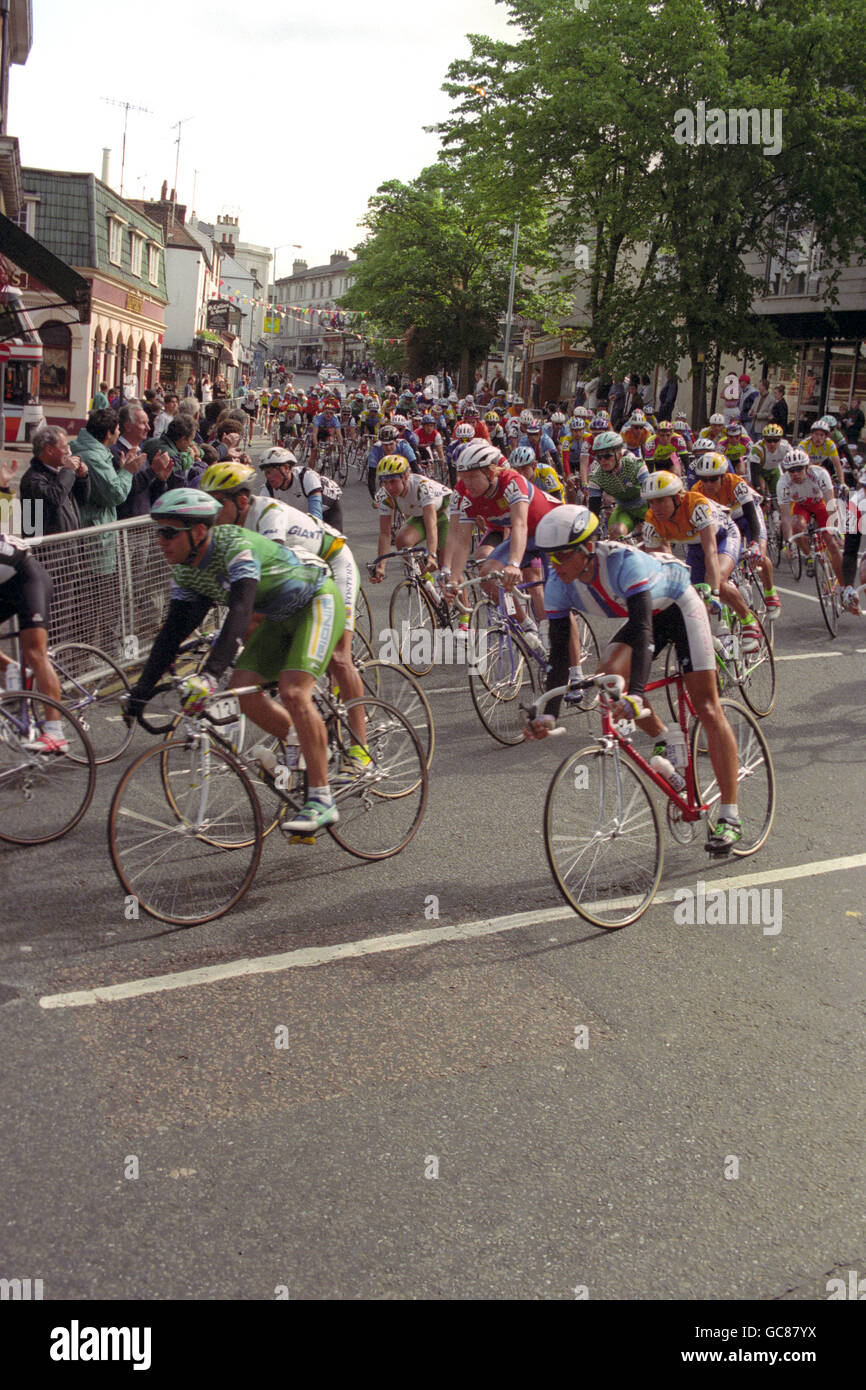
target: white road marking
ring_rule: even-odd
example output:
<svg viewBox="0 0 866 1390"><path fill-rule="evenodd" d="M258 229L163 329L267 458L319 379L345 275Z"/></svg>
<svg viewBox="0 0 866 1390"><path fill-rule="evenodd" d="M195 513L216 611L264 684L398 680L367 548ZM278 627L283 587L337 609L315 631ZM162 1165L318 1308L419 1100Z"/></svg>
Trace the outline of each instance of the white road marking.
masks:
<svg viewBox="0 0 866 1390"><path fill-rule="evenodd" d="M817 595L806 594L799 590L793 590L786 588L777 585L777 592L791 596L801 598L811 602L818 603L819 601Z"/></svg>
<svg viewBox="0 0 866 1390"><path fill-rule="evenodd" d="M570 909L557 907L548 909L382 936L317 948L313 947L257 958L242 958L231 962L85 990L40 997L39 1004L46 1009L78 1007L221 982L225 980L311 967L354 958L452 941L463 941L564 920L581 921ZM719 886L726 890L809 877L866 867L866 853L705 881L708 889ZM651 906L675 902L680 889L668 889L657 894ZM606 906L629 906L634 899L623 898Z"/></svg>
<svg viewBox="0 0 866 1390"><path fill-rule="evenodd" d="M828 657L841 657L847 654L837 650L830 650L830 651L799 654L775 655L775 662L800 660L813 659L825 659Z"/></svg>

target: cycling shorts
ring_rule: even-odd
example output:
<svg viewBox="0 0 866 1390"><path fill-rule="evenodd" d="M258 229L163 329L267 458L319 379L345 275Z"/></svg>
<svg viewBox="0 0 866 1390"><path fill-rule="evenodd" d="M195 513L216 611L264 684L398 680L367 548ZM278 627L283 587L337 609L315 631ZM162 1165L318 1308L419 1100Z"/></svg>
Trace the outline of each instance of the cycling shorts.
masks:
<svg viewBox="0 0 866 1390"><path fill-rule="evenodd" d="M478 543L478 547L488 546L495 547L500 545L504 539L505 533L503 529L491 529L485 533Z"/></svg>
<svg viewBox="0 0 866 1390"><path fill-rule="evenodd" d="M53 585L49 573L30 555L20 571L0 587L0 624L17 615L20 631L39 627L48 628Z"/></svg>
<svg viewBox="0 0 866 1390"><path fill-rule="evenodd" d="M346 611L343 599L333 579L326 579L309 605L287 619L275 622L265 619L256 626L238 657L235 669L252 672L263 681L277 681L283 671L302 671L320 679L329 665L335 647L345 628Z"/></svg>
<svg viewBox="0 0 866 1390"><path fill-rule="evenodd" d="M438 548L442 548L447 540L449 532L450 518L447 509L443 507L437 513L437 526ZM418 538L419 544L426 541L426 528L422 517L412 517L407 519L405 524L412 528Z"/></svg>
<svg viewBox="0 0 866 1390"><path fill-rule="evenodd" d="M806 499L793 502L793 514L806 518L814 517L819 527L824 527L828 525L829 519L827 508L825 502L812 499Z"/></svg>
<svg viewBox="0 0 866 1390"><path fill-rule="evenodd" d="M738 561L741 549L741 535L735 524L716 533L716 545L719 556L725 555L732 556L734 566ZM706 582L706 563L704 551L700 544L689 544L686 548L686 558L693 584Z"/></svg>
<svg viewBox="0 0 866 1390"><path fill-rule="evenodd" d="M343 547L328 563L335 583L343 599L346 615L344 631L354 632L355 626L357 597L360 584L360 575L353 557L347 547Z"/></svg>
<svg viewBox="0 0 866 1390"><path fill-rule="evenodd" d="M609 527L618 524L624 525L629 533L639 524L643 521L649 504L644 504L638 508L633 510L617 504L611 512L608 523Z"/></svg>
<svg viewBox="0 0 866 1390"><path fill-rule="evenodd" d="M531 539L520 562L521 570L540 563L546 581L549 570L549 562L547 554L536 549ZM510 563L510 538L506 538L495 548L487 559L496 561L504 566Z"/></svg>
<svg viewBox="0 0 866 1390"><path fill-rule="evenodd" d="M694 588L689 588L675 603L653 616L653 638L654 656L658 656L669 644L673 642L681 669L686 674L695 671L714 670L716 663L711 629L706 607ZM611 643L617 643L626 629L628 623L611 638Z"/></svg>

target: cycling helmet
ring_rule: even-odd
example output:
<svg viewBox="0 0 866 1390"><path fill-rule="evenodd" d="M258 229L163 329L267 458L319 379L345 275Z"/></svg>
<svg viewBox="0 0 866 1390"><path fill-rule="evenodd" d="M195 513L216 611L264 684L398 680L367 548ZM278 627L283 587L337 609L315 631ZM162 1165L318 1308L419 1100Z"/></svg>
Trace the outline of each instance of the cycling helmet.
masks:
<svg viewBox="0 0 866 1390"><path fill-rule="evenodd" d="M421 423L426 426L431 426L435 423L434 418L431 414L425 413L421 418Z"/></svg>
<svg viewBox="0 0 866 1390"><path fill-rule="evenodd" d="M572 415L572 419L576 418L585 421L591 419L591 411L585 406L580 405L575 407Z"/></svg>
<svg viewBox="0 0 866 1390"><path fill-rule="evenodd" d="M679 412L674 416L675 423L679 424L682 423L688 427L688 419L683 412Z"/></svg>
<svg viewBox="0 0 866 1390"><path fill-rule="evenodd" d="M256 470L251 466L237 462L224 461L210 465L199 479L199 488L208 493L221 493L232 494L242 490L251 490L251 480L256 477Z"/></svg>
<svg viewBox="0 0 866 1390"><path fill-rule="evenodd" d="M590 423L590 430L598 432L605 430L609 424L609 417L603 412L592 417Z"/></svg>
<svg viewBox="0 0 866 1390"><path fill-rule="evenodd" d="M622 436L618 432L607 429L599 433L593 442L593 449L596 454L601 450L615 449L624 447L624 441Z"/></svg>
<svg viewBox="0 0 866 1390"><path fill-rule="evenodd" d="M379 432L379 438L380 442L394 442L397 438L397 431L394 425L383 425Z"/></svg>
<svg viewBox="0 0 866 1390"><path fill-rule="evenodd" d="M498 465L501 461L502 457L498 448L483 439L477 439L472 443L467 445L454 459L455 466L458 472L473 471L487 467Z"/></svg>
<svg viewBox="0 0 866 1390"><path fill-rule="evenodd" d="M673 497L683 491L683 480L670 472L662 470L649 476L643 483L641 487L641 496L643 500L649 501L668 496Z"/></svg>
<svg viewBox="0 0 866 1390"><path fill-rule="evenodd" d="M626 427L646 427L648 423L645 413L639 409L635 409L626 424Z"/></svg>
<svg viewBox="0 0 866 1390"><path fill-rule="evenodd" d="M599 526L598 518L587 507L568 504L557 507L543 516L537 526L534 538L534 546L538 549L547 552L553 552L580 548Z"/></svg>
<svg viewBox="0 0 866 1390"><path fill-rule="evenodd" d="M737 421L731 421L727 427L727 433L730 435L738 435L743 433L743 427L741 423Z"/></svg>
<svg viewBox="0 0 866 1390"><path fill-rule="evenodd" d="M815 421L810 428L810 433L818 429L830 434L835 427L835 422L831 418L825 416Z"/></svg>
<svg viewBox="0 0 866 1390"><path fill-rule="evenodd" d="M467 405L464 409L464 417L477 419L480 418L480 413L477 407L473 405Z"/></svg>
<svg viewBox="0 0 866 1390"><path fill-rule="evenodd" d="M809 467L811 461L804 449L794 448L786 458L780 461L780 466L783 471L788 471L793 468Z"/></svg>
<svg viewBox="0 0 866 1390"><path fill-rule="evenodd" d="M657 432L673 432L673 425L671 421L667 420L662 420L657 422Z"/></svg>
<svg viewBox="0 0 866 1390"><path fill-rule="evenodd" d="M494 411L488 411L484 418L485 423L498 425L499 421L499 415Z"/></svg>
<svg viewBox="0 0 866 1390"><path fill-rule="evenodd" d="M521 427L518 419L512 417L507 421L506 430L509 435L516 438L521 432Z"/></svg>
<svg viewBox="0 0 866 1390"><path fill-rule="evenodd" d="M728 471L728 461L724 455L716 451L710 451L702 454L693 464L693 470L696 476L710 478L719 477Z"/></svg>
<svg viewBox="0 0 866 1390"><path fill-rule="evenodd" d="M725 418L723 414L718 412L713 414L709 418L709 425L725 425Z"/></svg>
<svg viewBox="0 0 866 1390"><path fill-rule="evenodd" d="M377 477L400 476L409 470L410 466L408 459L398 454L383 457L378 463L376 471Z"/></svg>
<svg viewBox="0 0 866 1390"><path fill-rule="evenodd" d="M456 403L459 399L456 392L452 391L448 396L448 401L452 403Z"/></svg>
<svg viewBox="0 0 866 1390"><path fill-rule="evenodd" d="M694 440L692 447L692 452L697 453L712 452L718 450L718 442L708 437L699 437Z"/></svg>
<svg viewBox="0 0 866 1390"><path fill-rule="evenodd" d="M782 427L775 423L771 423L764 426L762 433L762 438L767 439L782 439L784 435Z"/></svg>
<svg viewBox="0 0 866 1390"><path fill-rule="evenodd" d="M392 426L398 429L407 429L409 426L409 421L403 414L395 414L392 418Z"/></svg>
<svg viewBox="0 0 866 1390"><path fill-rule="evenodd" d="M566 417L561 411L554 411L551 416L551 423L558 425L564 424Z"/></svg>
<svg viewBox="0 0 866 1390"><path fill-rule="evenodd" d="M522 410L519 416L519 420L521 424L526 425L533 423L533 415L531 410Z"/></svg>
<svg viewBox="0 0 866 1390"><path fill-rule="evenodd" d="M277 446L267 450L260 460L260 469L266 469L272 467L281 467L285 465L297 465L297 458L290 450Z"/></svg>
<svg viewBox="0 0 866 1390"><path fill-rule="evenodd" d="M514 449L509 457L509 462L512 467L517 468L536 464L536 459L534 450L529 445L522 445Z"/></svg>
<svg viewBox="0 0 866 1390"><path fill-rule="evenodd" d="M525 426L525 432L528 434L540 434L542 430L542 426L539 420L534 420Z"/></svg>
<svg viewBox="0 0 866 1390"><path fill-rule="evenodd" d="M455 430L455 439L461 441L468 441L475 438L475 431L473 426L467 423L460 423Z"/></svg>
<svg viewBox="0 0 866 1390"><path fill-rule="evenodd" d="M190 525L202 522L211 527L221 509L221 504L213 497L197 488L182 487L169 490L160 497L151 507L150 514L152 518L161 520L171 518L175 518Z"/></svg>

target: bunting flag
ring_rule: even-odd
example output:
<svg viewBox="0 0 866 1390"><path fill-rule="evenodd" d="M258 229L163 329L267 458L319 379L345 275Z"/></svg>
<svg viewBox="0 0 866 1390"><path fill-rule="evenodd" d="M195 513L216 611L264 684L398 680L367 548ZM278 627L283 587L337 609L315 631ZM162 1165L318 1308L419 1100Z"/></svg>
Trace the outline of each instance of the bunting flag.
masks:
<svg viewBox="0 0 866 1390"><path fill-rule="evenodd" d="M371 344L392 345L406 342L408 337L388 337L372 335L364 330L364 322L369 316L368 311L319 309L314 307L280 303L257 299L255 297L225 292L230 283L220 279L219 288L223 293L211 292L211 299L224 299L231 303L251 305L265 310L269 315L280 314L294 314L299 321L308 318L311 322L317 318L319 327L326 327L333 333L366 341ZM350 325L359 325L361 332Z"/></svg>

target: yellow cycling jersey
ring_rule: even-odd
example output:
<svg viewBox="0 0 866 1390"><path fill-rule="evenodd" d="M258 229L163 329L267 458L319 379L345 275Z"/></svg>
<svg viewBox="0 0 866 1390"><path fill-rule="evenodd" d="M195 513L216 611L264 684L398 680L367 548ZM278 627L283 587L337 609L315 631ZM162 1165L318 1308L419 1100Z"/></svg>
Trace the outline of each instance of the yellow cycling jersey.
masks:
<svg viewBox="0 0 866 1390"><path fill-rule="evenodd" d="M826 463L834 464L840 460L837 447L833 440L829 438L820 446L816 445L810 437L802 442L800 446L806 453L812 462L822 465Z"/></svg>
<svg viewBox="0 0 866 1390"><path fill-rule="evenodd" d="M532 481L549 495L556 497L560 501L564 502L564 491L561 479L554 468L549 465L537 464Z"/></svg>

